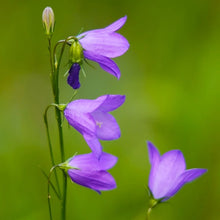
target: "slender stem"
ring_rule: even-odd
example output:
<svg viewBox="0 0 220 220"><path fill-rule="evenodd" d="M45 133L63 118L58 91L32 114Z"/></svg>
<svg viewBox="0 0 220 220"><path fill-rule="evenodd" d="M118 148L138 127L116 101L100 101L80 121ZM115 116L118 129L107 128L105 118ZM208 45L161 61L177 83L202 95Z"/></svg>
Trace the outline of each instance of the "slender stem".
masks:
<svg viewBox="0 0 220 220"><path fill-rule="evenodd" d="M48 193L48 204L49 210L50 220L53 220L52 216L51 203L50 199L51 201L51 197Z"/></svg>
<svg viewBox="0 0 220 220"><path fill-rule="evenodd" d="M48 176L48 206L49 208L50 220L54 219L52 217L51 202L50 187L51 183L50 182L50 178L52 173L55 169L57 166L58 165L56 165L52 167Z"/></svg>
<svg viewBox="0 0 220 220"><path fill-rule="evenodd" d="M146 220L150 220L150 214L152 210L152 207L149 207L147 211L147 213Z"/></svg>
<svg viewBox="0 0 220 220"><path fill-rule="evenodd" d="M49 46L48 47L49 52L50 56L50 60L51 72L52 74L54 72L54 68L53 61L52 51L51 42L51 38L49 38L48 41Z"/></svg>
<svg viewBox="0 0 220 220"><path fill-rule="evenodd" d="M55 164L55 162L54 158L52 145L50 136L48 122L47 115L48 109L53 105L49 105L46 109L44 115L44 121L46 129L47 136L49 149L50 155L52 166L56 165ZM60 197L61 191L60 193L60 189L57 173L55 169L55 178L58 190L58 193Z"/></svg>
<svg viewBox="0 0 220 220"><path fill-rule="evenodd" d="M61 194L60 196L52 182L50 180L50 184L54 192L59 200L61 200ZM48 180L48 175L44 172L45 171L41 169L42 172L46 179Z"/></svg>
<svg viewBox="0 0 220 220"><path fill-rule="evenodd" d="M52 65L52 83L54 98L55 103L58 104L59 104L59 71L61 63L61 62L65 48L66 45L70 39L74 39L76 37L71 36L64 40L66 41L61 40L55 45L53 53L49 45L50 51L50 58L53 54ZM57 123L59 136L59 140L61 156L61 162L64 162L65 160L64 143L63 137L62 122L61 114L60 110L56 108L55 110ZM63 194L61 203L61 212L62 220L65 220L66 218L66 202L67 182L67 177L64 171L63 173ZM60 55L58 61L56 59L56 50L57 46L61 43L62 43L62 47L60 53Z"/></svg>
<svg viewBox="0 0 220 220"><path fill-rule="evenodd" d="M62 202L63 200L62 205L62 220L65 220L66 218L66 211L65 213L66 208L66 204L67 190L67 176L64 170L63 172L64 181L63 186L63 198Z"/></svg>
<svg viewBox="0 0 220 220"><path fill-rule="evenodd" d="M68 39L65 40L62 47L59 58L58 62L57 64L56 55L56 49L57 43L54 49L55 52L52 52L51 43L50 38L49 40L49 47L51 70L51 81L55 103L59 105L59 69L64 51L66 43ZM59 109L55 108L55 111L58 129L59 137L59 141L61 156L61 162L64 162L65 158L64 151L64 146L63 135L62 126L61 113ZM62 219L65 220L66 199L66 187L67 187L65 174L63 172L63 194L61 202L61 207ZM51 206L50 199L49 191L50 187L50 184L48 184L48 207L49 205L50 216L51 220L52 220ZM49 128L48 131L49 133Z"/></svg>
<svg viewBox="0 0 220 220"><path fill-rule="evenodd" d="M54 100L56 104L59 104L59 70L61 62L65 47L67 41L68 41L68 37L63 43L60 54L59 59L57 64L55 60L55 64L54 79L53 89L54 93ZM60 148L61 156L61 162L64 162L65 160L64 144L63 135L62 125L61 114L60 110L56 108L55 113L56 111L56 116L58 129L59 137ZM66 218L66 201L67 183L67 178L65 173L63 171L63 194L61 204L61 214L62 220L65 220ZM54 60L56 55L56 47L55 47L53 55L54 55Z"/></svg>

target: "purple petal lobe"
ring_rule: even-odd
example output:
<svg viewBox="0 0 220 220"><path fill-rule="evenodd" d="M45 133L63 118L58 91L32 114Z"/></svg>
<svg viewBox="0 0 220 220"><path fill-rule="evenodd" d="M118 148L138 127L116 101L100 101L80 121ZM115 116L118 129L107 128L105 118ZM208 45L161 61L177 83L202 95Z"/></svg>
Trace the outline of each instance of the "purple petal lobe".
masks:
<svg viewBox="0 0 220 220"><path fill-rule="evenodd" d="M195 168L196 169L192 169L186 170L181 174L173 185L164 197L169 198L176 194L180 189L183 185L194 180L205 173L206 171L207 173L207 169L203 169ZM166 200L165 198L164 202Z"/></svg>
<svg viewBox="0 0 220 220"><path fill-rule="evenodd" d="M159 152L155 146L150 142L149 141L147 142L148 146L149 157L150 163L151 165L155 165L155 163L158 163L160 158L160 156Z"/></svg>
<svg viewBox="0 0 220 220"><path fill-rule="evenodd" d="M112 32L119 30L125 23L127 19L127 16L124 16L105 28L104 29L105 31Z"/></svg>
<svg viewBox="0 0 220 220"><path fill-rule="evenodd" d="M102 69L111 74L117 78L119 79L120 77L120 70L114 61L113 61L107 57L105 57L101 55L94 53L90 51L84 51L84 57L88 59L98 63Z"/></svg>
<svg viewBox="0 0 220 220"><path fill-rule="evenodd" d="M99 159L102 153L102 147L97 137L95 136L83 135L88 145L96 157Z"/></svg>
<svg viewBox="0 0 220 220"><path fill-rule="evenodd" d="M126 96L122 95L106 95L101 97L105 97L105 99L103 99L103 101L101 105L97 108L97 110L105 112L109 112L117 109L118 108L125 102Z"/></svg>
<svg viewBox="0 0 220 220"><path fill-rule="evenodd" d="M73 63L69 71L69 75L67 81L70 86L74 89L76 89L80 88L79 75L80 69L80 65L78 63L74 63L74 65Z"/></svg>
<svg viewBox="0 0 220 220"><path fill-rule="evenodd" d="M103 152L99 160L99 165L101 170L107 170L113 167L116 163L118 159L116 156Z"/></svg>
<svg viewBox="0 0 220 220"><path fill-rule="evenodd" d="M69 169L68 172L69 175L73 182L74 182L80 185L87 187L96 191L100 193L100 191L110 190L116 188L116 183L113 177L106 171L101 170L101 171L80 170Z"/></svg>
<svg viewBox="0 0 220 220"><path fill-rule="evenodd" d="M96 29L85 32L84 32L76 37L78 38L78 39L84 36L86 36L92 34L99 34L112 33L120 29L125 23L127 19L127 16L125 16L121 18L116 21L110 25L104 28L100 29Z"/></svg>
<svg viewBox="0 0 220 220"><path fill-rule="evenodd" d="M160 155L159 152L155 146L150 142L148 142L148 146L149 158L151 166L151 169L149 177L149 187L151 190L152 192L152 190L156 184L155 182L156 178L155 178L157 175L157 171L160 159Z"/></svg>
<svg viewBox="0 0 220 220"><path fill-rule="evenodd" d="M94 119L96 122L96 134L98 138L98 139L105 140L114 140L119 138L121 133L120 134L120 129L114 117L111 115L107 113L99 111L95 111L97 112L93 112L92 115Z"/></svg>
<svg viewBox="0 0 220 220"><path fill-rule="evenodd" d="M94 51L96 54L104 56L110 58L114 58L123 55L128 49L130 45L129 44L126 38L121 35L121 34L113 32L114 33L99 33L93 32L88 34L83 38L79 40L83 48L88 51Z"/></svg>

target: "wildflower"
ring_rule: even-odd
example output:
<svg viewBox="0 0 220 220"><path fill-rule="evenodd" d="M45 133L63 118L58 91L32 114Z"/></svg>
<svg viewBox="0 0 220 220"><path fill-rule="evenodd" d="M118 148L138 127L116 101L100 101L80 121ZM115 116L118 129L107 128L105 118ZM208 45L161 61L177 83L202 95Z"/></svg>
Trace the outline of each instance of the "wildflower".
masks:
<svg viewBox="0 0 220 220"><path fill-rule="evenodd" d="M43 12L42 15L42 20L45 31L45 34L49 37L51 37L52 33L53 35L55 23L54 13L51 7L46 7Z"/></svg>
<svg viewBox="0 0 220 220"><path fill-rule="evenodd" d="M114 61L109 58L114 58L122 55L128 50L129 46L127 39L115 31L119 30L126 22L127 16L125 16L116 21L110 25L102 29L98 29L85 32L72 39L71 43L70 52L70 57L71 67L69 71L69 75L72 80L68 80L68 84L74 89L78 89L80 86L79 80L79 76L80 66L82 65L82 61L86 59L91 60L98 63L102 69L119 79L120 77L120 70ZM83 54L78 61L74 61L75 59L75 53L72 53L73 50L77 52L76 56Z"/></svg>
<svg viewBox="0 0 220 220"><path fill-rule="evenodd" d="M92 153L80 155L76 155L67 161L59 165L60 168L66 170L68 174L72 181L76 183L85 187L87 187L96 191L100 194L100 191L112 190L112 189L116 188L116 183L114 179L106 170L110 169L111 168L115 165L117 161L117 157L114 156L103 152L100 157L100 159L96 159L98 158Z"/></svg>
<svg viewBox="0 0 220 220"><path fill-rule="evenodd" d="M69 124L82 134L87 143L97 157L101 156L102 147L99 140L114 140L120 137L120 129L114 117L107 112L115 110L123 104L125 100L125 96L119 95L104 95L94 100L90 100L84 99L72 101L72 102L68 104L64 111L64 114Z"/></svg>
<svg viewBox="0 0 220 220"><path fill-rule="evenodd" d="M151 164L151 168L149 180L149 190L153 197L153 201L154 207L158 202L162 202L167 200L178 192L183 185L194 180L203 174L208 170L202 169L197 168L186 170L186 166L184 158L182 152L179 150L172 150L168 152L161 156L160 155L156 147L150 142L148 142L149 159Z"/></svg>

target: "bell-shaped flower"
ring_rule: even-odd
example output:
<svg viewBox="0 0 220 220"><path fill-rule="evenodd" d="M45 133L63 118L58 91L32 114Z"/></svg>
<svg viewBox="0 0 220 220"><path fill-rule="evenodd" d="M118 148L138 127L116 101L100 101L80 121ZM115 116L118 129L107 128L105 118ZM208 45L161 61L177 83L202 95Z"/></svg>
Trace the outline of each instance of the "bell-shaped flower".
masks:
<svg viewBox="0 0 220 220"><path fill-rule="evenodd" d="M149 179L149 183L148 187L153 197L156 201L160 201L162 202L167 200L178 192L183 185L194 180L203 174L208 170L196 168L194 169L186 169L186 164L182 152L179 150L172 150L168 152L161 156L160 155L156 147L150 142L148 142L149 160L150 160L151 168Z"/></svg>
<svg viewBox="0 0 220 220"><path fill-rule="evenodd" d="M125 96L119 95L105 95L93 100L89 100L85 99L77 100L73 101L67 105L64 111L64 114L69 124L82 134L87 143L96 156L99 158L102 152L102 147L99 140L114 140L119 138L121 133L119 126L116 121L114 117L108 113L116 109L122 105L125 100Z"/></svg>
<svg viewBox="0 0 220 220"><path fill-rule="evenodd" d="M65 170L68 174L72 181L76 183L85 187L87 187L96 191L99 193L102 191L112 190L112 189L116 188L116 183L114 179L111 174L110 174L105 170L108 170L113 167L116 163L118 158L110 154L102 152L102 153L99 159L92 153L80 155L76 155L67 161L59 165L60 168Z"/></svg>
<svg viewBox="0 0 220 220"><path fill-rule="evenodd" d="M72 68L72 66L69 71L69 75L71 75L72 80L68 80L68 84L74 89L78 89L80 87L79 78L79 74L80 68L82 61L87 59L98 63L103 70L111 74L119 79L120 77L120 70L115 62L111 59L122 55L128 50L129 46L128 40L118 33L115 32L120 29L125 23L127 19L127 16L125 16L116 21L110 25L102 29L97 29L85 32L72 39L72 44L70 48L70 61L72 65L76 64L77 64L78 68ZM81 60L75 61L75 57L81 57ZM80 55L83 54L83 57ZM74 53L71 52L74 51Z"/></svg>

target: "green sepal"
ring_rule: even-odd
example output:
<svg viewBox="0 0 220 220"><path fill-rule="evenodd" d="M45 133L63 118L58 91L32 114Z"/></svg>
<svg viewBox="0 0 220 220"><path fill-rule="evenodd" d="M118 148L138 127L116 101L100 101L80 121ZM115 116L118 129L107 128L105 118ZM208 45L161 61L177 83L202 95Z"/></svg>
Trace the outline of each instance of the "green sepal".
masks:
<svg viewBox="0 0 220 220"><path fill-rule="evenodd" d="M164 197L159 199L155 199L152 192L151 191L149 187L147 187L147 189L149 197L149 206L151 209L155 207L160 203L161 203L164 198Z"/></svg>
<svg viewBox="0 0 220 220"><path fill-rule="evenodd" d="M58 167L66 172L70 169L74 169L79 170L79 168L70 166L69 163L71 159L72 161L73 157L78 153L74 153L76 154L72 157L68 159L64 162L60 164L58 164Z"/></svg>
<svg viewBox="0 0 220 220"><path fill-rule="evenodd" d="M83 53L83 49L79 41L77 40L79 39L73 39L72 43L69 50L69 58L71 63L75 63L82 64L84 57Z"/></svg>

